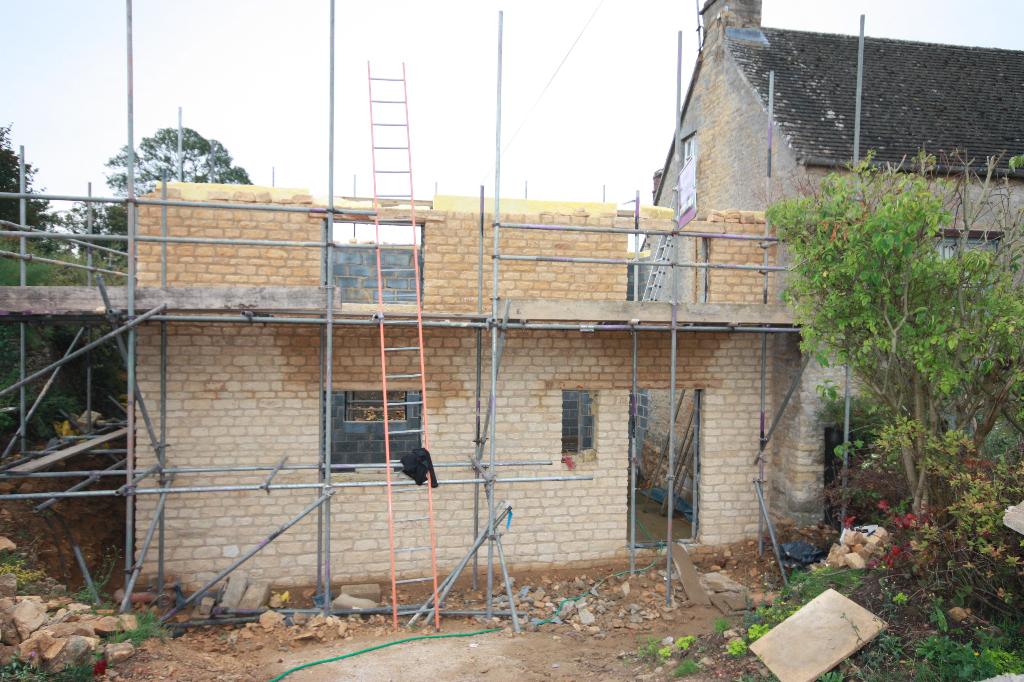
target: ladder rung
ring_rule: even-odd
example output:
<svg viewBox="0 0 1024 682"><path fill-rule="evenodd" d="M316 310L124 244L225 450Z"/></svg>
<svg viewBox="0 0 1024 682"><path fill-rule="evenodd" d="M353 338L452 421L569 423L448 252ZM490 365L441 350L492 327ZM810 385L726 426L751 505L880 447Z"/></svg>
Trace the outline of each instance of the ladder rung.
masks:
<svg viewBox="0 0 1024 682"><path fill-rule="evenodd" d="M412 171L404 170L375 170L374 172L377 174L410 174Z"/></svg>
<svg viewBox="0 0 1024 682"><path fill-rule="evenodd" d="M429 546L412 546L414 547L395 548L394 551L397 552L413 552L430 550L432 548Z"/></svg>
<svg viewBox="0 0 1024 682"><path fill-rule="evenodd" d="M378 150L407 150L410 149L406 146L374 146L373 149Z"/></svg>
<svg viewBox="0 0 1024 682"><path fill-rule="evenodd" d="M423 404L422 401L404 401L400 402L389 402L388 405L389 407L394 406L419 406Z"/></svg>
<svg viewBox="0 0 1024 682"><path fill-rule="evenodd" d="M374 99L376 100L371 100L371 103L396 104L406 104L405 100L384 100Z"/></svg>
<svg viewBox="0 0 1024 682"><path fill-rule="evenodd" d="M410 199L413 198L409 195L395 194L396 195L386 194L380 194L376 196L378 198L401 199Z"/></svg>
<svg viewBox="0 0 1024 682"><path fill-rule="evenodd" d="M410 429L412 430L407 430L389 431L388 434L390 436L397 435L414 434L418 434L422 433L422 429ZM397 421L402 421L400 420L394 420Z"/></svg>
<svg viewBox="0 0 1024 682"><path fill-rule="evenodd" d="M408 346L406 347L386 347L384 352L397 352L404 351L419 350L419 346Z"/></svg>
<svg viewBox="0 0 1024 682"><path fill-rule="evenodd" d="M406 123L375 123L371 124L376 127L406 127L409 125Z"/></svg>
<svg viewBox="0 0 1024 682"><path fill-rule="evenodd" d="M402 519L396 519L396 522L403 523L413 522L418 521L430 519L429 515L420 516L410 517Z"/></svg>
<svg viewBox="0 0 1024 682"><path fill-rule="evenodd" d="M407 579L395 580L396 584L405 584L425 582L431 582L435 579L432 577L425 577L421 578L411 578Z"/></svg>
<svg viewBox="0 0 1024 682"><path fill-rule="evenodd" d="M405 80L402 78L394 78L374 77L370 76L369 80L374 81L383 81L398 82L402 82Z"/></svg>
<svg viewBox="0 0 1024 682"><path fill-rule="evenodd" d="M381 272L415 272L415 268L381 268Z"/></svg>
<svg viewBox="0 0 1024 682"><path fill-rule="evenodd" d="M398 374L386 375L386 379L399 379L418 378L423 375L420 373L412 373L408 374Z"/></svg>

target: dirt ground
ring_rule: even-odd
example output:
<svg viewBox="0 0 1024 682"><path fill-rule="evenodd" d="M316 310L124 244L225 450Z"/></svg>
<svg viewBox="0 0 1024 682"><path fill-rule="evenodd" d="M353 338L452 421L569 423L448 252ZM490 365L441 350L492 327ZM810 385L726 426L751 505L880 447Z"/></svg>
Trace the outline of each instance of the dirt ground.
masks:
<svg viewBox="0 0 1024 682"><path fill-rule="evenodd" d="M520 606L525 632L513 635L506 619L486 624L480 619L444 618L441 634L464 633L498 626L501 631L469 637L453 637L408 642L294 672L286 678L289 682L339 680L652 680L670 680L671 671L640 660L637 649L649 641L693 635L715 637L715 623L724 617L720 611L678 599L672 607L665 607L662 568L601 580L626 568L618 563L577 569L519 574L516 584L529 589ZM134 658L116 669L112 678L135 682L172 679L187 682L233 682L267 680L297 666L410 637L435 634L431 628L391 630L389 618L352 616L325 622L321 616L266 628L258 623L188 629L177 639L149 640ZM478 593L459 589L450 606L471 608ZM688 678L696 680L733 679L737 671L708 669L706 673ZM559 611L563 599L583 593L587 595L578 608ZM538 616L562 613L561 622L538 624ZM729 563L733 560L716 554L701 559ZM760 581L749 581L753 595L764 595L758 589ZM584 609L595 617L589 626L581 617ZM641 557L645 566L656 556L651 551ZM730 623L737 624L741 618L732 615Z"/></svg>

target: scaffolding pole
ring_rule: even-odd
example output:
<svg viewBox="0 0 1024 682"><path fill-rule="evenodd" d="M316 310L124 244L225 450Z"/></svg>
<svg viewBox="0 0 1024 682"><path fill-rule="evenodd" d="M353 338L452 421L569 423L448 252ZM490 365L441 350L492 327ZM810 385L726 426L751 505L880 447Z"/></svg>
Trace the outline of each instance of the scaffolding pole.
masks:
<svg viewBox="0 0 1024 682"><path fill-rule="evenodd" d="M843 456L841 478L841 504L840 523L845 523L848 505L849 451L852 392L850 366L848 361L844 366L844 408L843 431ZM854 135L852 161L855 166L859 162L860 154L860 137L863 76L865 15L861 14L859 21L859 32L856 79Z"/></svg>
<svg viewBox="0 0 1024 682"><path fill-rule="evenodd" d="M762 332L760 336L759 391L759 436L758 479L763 487L765 479L766 417L767 334ZM767 154L765 186L766 190L766 208L771 206L772 172L772 152L774 101L774 70L769 73L767 121ZM760 514L758 520L758 554L763 556L764 534L764 523ZM767 271L763 275L762 290L762 303L767 305L769 297L769 280ZM764 236L767 240L770 233L770 227L766 212ZM766 248L763 252L763 266L768 267L768 253Z"/></svg>
<svg viewBox="0 0 1024 682"><path fill-rule="evenodd" d="M333 240L334 216L335 94L335 0L330 0L329 53L328 156L328 206L323 254L325 265L326 322L325 333L323 385L321 389L325 404L324 427L325 436L323 452L322 475L327 490L331 490L332 478L333 420L333 359L334 311ZM322 506L323 524L323 612L326 617L331 611L331 496L328 495ZM387 394L382 398L386 407Z"/></svg>
<svg viewBox="0 0 1024 682"><path fill-rule="evenodd" d="M502 96L503 22L503 11L498 12L498 22L495 155L494 201L492 263L491 351L489 397L488 402L489 422L489 462L485 484L485 492L488 509L488 546L486 588L486 614L489 619L493 610L494 566L494 526L496 515L494 493L494 472L493 465L496 459L496 397L498 370L499 329L497 325L499 295L500 210L501 132Z"/></svg>
<svg viewBox="0 0 1024 682"><path fill-rule="evenodd" d="M675 404L677 358L678 277L679 240L673 238L671 260L671 291L670 298L671 312L670 335L670 356L669 405ZM677 66L676 99L673 119L675 128L673 147L678 164L682 164L684 159L680 151L681 136L682 82L682 30L677 33ZM666 494L670 494L674 487L675 429L675 412L670 415L669 432L669 447L666 486ZM666 606L672 606L673 568L672 551L666 551L665 600ZM666 517L666 544L670 549L673 542L672 523L675 510L674 503L669 505ZM676 193L675 200L674 222L677 228L681 214L681 197Z"/></svg>
<svg viewBox="0 0 1024 682"><path fill-rule="evenodd" d="M135 316L136 255L136 226L135 184L133 64L132 0L126 0L126 38L127 52L126 56L127 90L127 185L128 279L126 284L127 298L127 314L130 319ZM133 474L135 463L135 368L136 334L135 326L128 329L126 369L127 378L126 399L127 422L126 445L126 480L129 487L133 484ZM125 505L125 579L129 581L134 559L134 507L130 502ZM131 594L126 588L125 596L130 604Z"/></svg>

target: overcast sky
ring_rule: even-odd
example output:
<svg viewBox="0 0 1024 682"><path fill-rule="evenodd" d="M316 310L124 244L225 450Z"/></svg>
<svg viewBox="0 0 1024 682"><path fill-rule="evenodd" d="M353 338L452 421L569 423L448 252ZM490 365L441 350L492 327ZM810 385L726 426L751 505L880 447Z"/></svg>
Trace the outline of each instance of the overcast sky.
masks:
<svg viewBox="0 0 1024 682"><path fill-rule="evenodd" d="M355 173L359 195L369 193L370 165L366 64L370 59L381 76L397 75L404 60L408 74L416 196L429 199L437 182L439 193L475 195L482 183L493 193L497 12L505 10L502 196L522 197L527 180L530 197L599 201L605 184L609 201L626 202L638 188L648 201L651 174L664 160L674 124L676 31L684 34L684 82L689 77L696 52L695 0L466 0L337 2L336 195L350 195ZM135 143L161 126L176 126L177 106L183 106L186 125L223 142L256 183L269 185L275 167L277 186L302 187L323 195L327 189L328 0L135 0ZM107 194L104 162L126 142L125 3L115 0L1 0L6 60L0 124L14 123L13 143L25 145L29 161L38 167L37 184L52 192L82 194L91 180L96 194ZM867 15L867 35L1024 50L1024 2L993 0L764 0L763 22L766 26L854 34L860 12ZM593 18L542 99L538 97L592 14Z"/></svg>

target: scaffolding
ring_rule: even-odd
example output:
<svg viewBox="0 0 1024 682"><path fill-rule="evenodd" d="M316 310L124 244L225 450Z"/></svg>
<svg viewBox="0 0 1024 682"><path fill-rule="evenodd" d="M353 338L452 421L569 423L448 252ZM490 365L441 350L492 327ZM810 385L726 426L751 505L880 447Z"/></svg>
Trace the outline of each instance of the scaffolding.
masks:
<svg viewBox="0 0 1024 682"><path fill-rule="evenodd" d="M22 478L79 477L83 479L65 491L0 494L0 500L40 500L36 510L50 509L60 499L122 496L126 501L124 552L125 591L119 609L130 611L134 587L155 544L157 595L164 594L165 511L171 495L253 491L301 490L311 492L312 500L298 513L241 554L197 590L164 613L165 621L199 600L228 575L300 521L317 513L317 608L282 609L286 613L363 614L392 613L418 617L433 609L443 614L510 617L516 632L520 628L500 537L512 506L498 500L495 485L546 482L585 482L594 478L586 475L498 476L501 468L551 464L545 461L498 460L497 410L502 356L508 333L521 330L629 333L631 345L628 439L630 517L627 542L630 570L636 569L636 552L647 545L637 542L635 497L640 444L638 437L638 335L648 332L670 334L668 362L670 405L676 402L679 332L753 333L761 335L761 446L757 455L763 484L763 451L799 381L797 375L769 430L765 433L765 340L769 333L797 333L792 325L679 323L680 271L743 270L764 274L764 303L768 302L768 275L786 268L769 264L768 250L779 243L766 229L764 236L684 230L678 200L672 230L654 230L640 225L640 191L636 191L632 228L513 222L502 220L500 191L501 149L503 15L498 16L495 170L490 312L483 304L486 206L481 186L476 311L454 320L439 316L389 312L386 320L344 318L335 315L336 286L331 270L337 247L332 228L336 220L381 220L378 206L370 210L334 205L334 0L330 0L328 205L324 207L168 199L166 177L160 185L160 199L137 196L135 183L132 0L126 0L127 150L127 197L95 197L90 186L86 196L27 193L24 148L20 149L20 191L0 193L0 200L18 200L20 208L19 223L0 221L0 238L18 238L19 286L26 286L26 262L42 259L27 252L30 239L62 239L85 250L87 263L56 263L87 271L89 285L98 287L106 310L95 315L46 317L42 321L83 325L64 356L40 370L27 373L25 327L37 318L21 312L4 317L20 326L19 381L0 390L0 397L18 391L18 428L4 454L20 440L22 457L15 464L52 454L50 450L28 452L27 423L61 368L74 358L87 357L86 413L92 418L91 350L115 341L126 367L125 450L94 450L118 455L117 461L104 469L17 472L10 465L0 469L0 481ZM475 335L475 424L472 454L466 462L436 462L435 467L470 468L472 476L445 480L446 485L472 485L474 492L474 524L469 551L424 605L394 605L393 609L338 609L331 604L331 499L349 488L401 488L414 483L334 480L333 473L352 468L332 461L331 416L334 330L340 327L378 325L470 329ZM167 454L168 326L180 323L314 326L320 330L319 369L320 421L317 458L311 462L289 464L287 456L275 465L171 466ZM165 302L140 313L137 304L139 243L160 244L160 285L168 286L168 246L176 244L258 246L320 251L323 303L309 315L255 315L245 309L217 314L174 314ZM643 267L670 274L670 322L539 322L510 319L509 302L500 296L500 270L502 261L535 261L632 268L636 301ZM321 240L222 238L168 235L169 207L301 213L322 218ZM661 256L644 260L639 251L625 259L501 253L501 230L542 230L582 236L598 233L662 239ZM765 250L761 265L681 261L679 243L684 239L750 240ZM87 208L89 230L86 234L45 232L27 224L26 206L29 199L82 202ZM137 331L142 324L159 324L159 427L155 426L137 382ZM459 574L471 564L475 589L483 545L487 545L485 606L479 611L446 610L444 600ZM127 211L127 235L94 234L91 208L96 204L123 204ZM216 473L249 474L266 472L264 482L184 486L179 480ZM143 495L158 495L154 513L136 549L134 501ZM140 206L160 207L160 236L139 234L137 211ZM675 412L670 415L667 455L667 492L673 494L676 471ZM157 463L138 471L137 414ZM103 276L125 277L126 307L121 311L111 301ZM675 111L675 154L680 157L681 35L677 60L677 105ZM495 560L502 569L509 610L495 610ZM285 471L316 471L316 482L275 483L275 475ZM483 409L483 333L490 334L488 395ZM126 272L94 264L95 256L124 258ZM27 406L26 386L45 377L47 382L31 407ZM671 551L666 553L666 604L673 600ZM88 586L97 594L79 548L71 537L76 559ZM123 478L123 485L97 490L84 489L97 482ZM760 484L755 486L765 522L775 540ZM252 614L225 612L226 618L191 623L235 622ZM671 546L674 505L668 504L666 544ZM358 465L391 471L398 464ZM96 328L105 323L112 329L97 335ZM482 490L486 512L480 509Z"/></svg>

